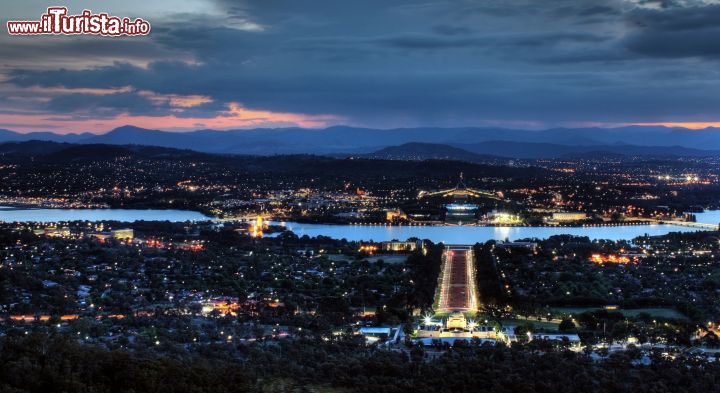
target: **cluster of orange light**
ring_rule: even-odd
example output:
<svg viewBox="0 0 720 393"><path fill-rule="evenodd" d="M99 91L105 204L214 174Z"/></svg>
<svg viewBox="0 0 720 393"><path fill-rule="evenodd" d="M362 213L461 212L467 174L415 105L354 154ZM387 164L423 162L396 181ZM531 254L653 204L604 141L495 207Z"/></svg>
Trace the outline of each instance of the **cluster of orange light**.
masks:
<svg viewBox="0 0 720 393"><path fill-rule="evenodd" d="M112 314L108 315L99 315L95 317L97 318L95 319L100 320L104 318L121 320L120 319L125 319L125 315L121 314Z"/></svg>
<svg viewBox="0 0 720 393"><path fill-rule="evenodd" d="M204 249L204 245L200 243L196 243L192 242L194 243L185 243L177 245L177 249L178 248L182 250L196 252L202 251Z"/></svg>
<svg viewBox="0 0 720 393"><path fill-rule="evenodd" d="M720 336L720 323L708 322L708 325L707 330L699 329L698 332L701 337L703 337L709 333L711 332L717 336Z"/></svg>
<svg viewBox="0 0 720 393"><path fill-rule="evenodd" d="M237 303L227 303L215 302L211 304L211 305L213 309L219 311L221 314L226 315L235 315L237 310L240 309L240 305Z"/></svg>
<svg viewBox="0 0 720 393"><path fill-rule="evenodd" d="M371 254L372 254L378 250L378 247L374 245L361 245L359 249L359 252L365 252Z"/></svg>
<svg viewBox="0 0 720 393"><path fill-rule="evenodd" d="M263 229L268 226L267 225L264 221L262 216L258 216L253 224L250 224L249 228L249 232L250 236L255 237L262 237L263 235Z"/></svg>
<svg viewBox="0 0 720 393"><path fill-rule="evenodd" d="M166 249L175 248L180 250L191 251L196 252L201 251L205 248L203 244L194 242L190 243L166 243L159 240L153 239L149 239L144 242L144 246L150 248Z"/></svg>
<svg viewBox="0 0 720 393"><path fill-rule="evenodd" d="M51 316L49 315L13 315L8 318L14 321L33 322L37 321L46 322L50 320ZM66 315L63 315L58 318L62 321L66 321L78 319L80 317L76 314L70 314ZM0 318L0 320L4 320L4 318Z"/></svg>
<svg viewBox="0 0 720 393"><path fill-rule="evenodd" d="M592 254L590 258L591 262L600 264L609 263L623 264L627 264L631 262L630 258L623 256L612 255Z"/></svg>
<svg viewBox="0 0 720 393"><path fill-rule="evenodd" d="M267 306L273 308L277 308L285 305L281 302L278 301L280 300L276 300L267 303Z"/></svg>
<svg viewBox="0 0 720 393"><path fill-rule="evenodd" d="M145 242L145 246L147 247L154 248L164 248L165 246L166 245L162 242L158 240L154 239L149 239Z"/></svg>
<svg viewBox="0 0 720 393"><path fill-rule="evenodd" d="M254 225L251 225L249 229L249 233L251 237L261 237L263 236L263 232L262 227L258 227Z"/></svg>

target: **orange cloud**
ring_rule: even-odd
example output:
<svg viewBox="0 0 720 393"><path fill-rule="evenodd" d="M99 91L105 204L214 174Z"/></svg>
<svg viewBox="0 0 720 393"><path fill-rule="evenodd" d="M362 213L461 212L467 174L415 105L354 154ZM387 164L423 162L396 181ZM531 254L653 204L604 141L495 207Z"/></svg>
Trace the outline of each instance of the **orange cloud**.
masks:
<svg viewBox="0 0 720 393"><path fill-rule="evenodd" d="M679 122L601 122L590 121L586 122L562 122L559 126L571 128L584 128L588 127L607 128L615 128L631 126L654 126L677 127L698 130L704 129L710 127L720 127L720 122L697 122L693 121Z"/></svg>
<svg viewBox="0 0 720 393"><path fill-rule="evenodd" d="M679 127L691 129L704 129L710 127L720 127L720 122L657 122L653 123L635 123L632 125L651 126L658 126L675 127Z"/></svg>
<svg viewBox="0 0 720 393"><path fill-rule="evenodd" d="M157 105L166 104L174 108L192 108L203 104L213 102L211 97L199 95L190 95L162 94L147 90L137 90L130 86L115 88L77 88L32 86L27 88L23 88L22 91L29 92L36 95L75 94L100 95L106 95L135 92L139 95L148 98L152 103Z"/></svg>
<svg viewBox="0 0 720 393"><path fill-rule="evenodd" d="M194 117L182 117L171 114L163 116L140 116L124 114L105 119L79 118L72 115L44 114L0 114L0 127L6 128L22 132L43 131L52 131L60 133L73 133L89 131L94 132L102 132L128 124L144 128L168 130L190 130L207 128L214 129L223 129L265 127L283 127L296 126L306 128L320 128L344 122L344 118L333 115L313 115L248 109L237 103L231 103L225 111L212 118ZM194 105L201 101L205 98L183 97L176 101L175 105Z"/></svg>
<svg viewBox="0 0 720 393"><path fill-rule="evenodd" d="M147 98L156 105L161 104L167 104L174 108L190 108L213 102L213 99L207 96L197 95L189 95L161 94L150 91L143 90L138 92L139 95Z"/></svg>

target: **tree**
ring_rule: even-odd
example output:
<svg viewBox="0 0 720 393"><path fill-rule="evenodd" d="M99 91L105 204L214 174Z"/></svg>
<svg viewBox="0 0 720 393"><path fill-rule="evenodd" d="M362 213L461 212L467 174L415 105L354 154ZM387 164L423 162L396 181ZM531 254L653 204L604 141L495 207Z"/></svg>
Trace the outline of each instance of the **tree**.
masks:
<svg viewBox="0 0 720 393"><path fill-rule="evenodd" d="M567 319L563 319L559 325L558 329L563 332L572 331L576 329L576 326L574 322L570 319L565 318Z"/></svg>

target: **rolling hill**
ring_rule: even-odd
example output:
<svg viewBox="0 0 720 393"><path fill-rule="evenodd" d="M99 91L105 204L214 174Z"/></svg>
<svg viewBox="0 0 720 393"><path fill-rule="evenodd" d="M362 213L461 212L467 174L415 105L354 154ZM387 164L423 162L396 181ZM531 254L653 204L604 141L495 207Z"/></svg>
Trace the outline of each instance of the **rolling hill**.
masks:
<svg viewBox="0 0 720 393"><path fill-rule="evenodd" d="M471 162L494 162L507 161L506 158L488 154L477 154L457 147L440 144L430 144L413 142L397 146L392 146L381 149L365 156L369 158L380 159L403 160L455 160Z"/></svg>
<svg viewBox="0 0 720 393"><path fill-rule="evenodd" d="M623 154L715 155L720 149L720 129L714 128L695 130L650 126L644 127L636 126L610 129L590 128L566 129L552 129L540 131L516 130L500 128L406 128L385 130L339 126L322 129L283 128L217 131L219 130L200 130L188 132L172 132L124 126L103 134L79 134L61 135L45 132L23 134L7 130L0 130L0 142L36 140L88 144L106 144L123 145L138 144L199 151L209 153L260 155L287 154L362 154L377 153L384 148L414 143L416 146L405 147L401 153L410 159L413 154L429 158L438 158L463 155L465 160L475 159L465 153L447 151L447 147L455 147L474 154L523 158L554 157L593 151ZM420 151L421 144L444 145L445 152ZM391 156L400 152L390 150L378 154Z"/></svg>

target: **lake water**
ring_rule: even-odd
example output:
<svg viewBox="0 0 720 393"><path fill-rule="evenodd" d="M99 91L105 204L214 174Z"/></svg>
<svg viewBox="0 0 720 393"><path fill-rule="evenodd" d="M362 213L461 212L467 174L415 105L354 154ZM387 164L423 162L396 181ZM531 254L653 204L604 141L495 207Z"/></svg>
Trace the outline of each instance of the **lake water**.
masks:
<svg viewBox="0 0 720 393"><path fill-rule="evenodd" d="M693 213L696 217L696 221L700 223L716 224L720 224L720 210L707 210L702 213Z"/></svg>
<svg viewBox="0 0 720 393"><path fill-rule="evenodd" d="M525 238L546 238L553 235L564 234L587 236L592 239L608 239L612 240L629 239L646 234L653 235L661 235L671 232L682 232L697 231L692 228L669 225L638 225L607 227L488 227L466 226L386 226L309 224L289 222L284 225L299 236L307 235L312 237L321 235L339 239L343 238L354 241L367 240L379 241L404 240L413 237L440 242L460 244L471 244L492 239L501 240L507 239L514 240ZM176 222L209 220L213 219L198 212L181 210L142 210L120 209L31 209L0 206L0 221L11 222L52 222L75 221L167 221ZM698 215L698 222L720 222L720 211L709 211Z"/></svg>
<svg viewBox="0 0 720 393"><path fill-rule="evenodd" d="M453 244L472 244L492 239L499 240L514 240L526 238L547 238L553 235L566 234L581 236L587 236L592 239L629 240L645 234L653 236L662 235L672 232L688 232L698 230L693 228L669 225L640 225L609 227L487 227L465 226L377 226L309 224L289 222L285 224L287 228L299 236L307 235L313 237L320 235L338 239L344 238L351 241L370 240L376 241L405 240L412 237Z"/></svg>
<svg viewBox="0 0 720 393"><path fill-rule="evenodd" d="M198 212L181 210L146 210L124 209L39 209L15 208L4 206L0 206L0 221L9 222L53 222L76 221L123 221L127 222L142 221L167 221L176 222L209 220L210 218Z"/></svg>

